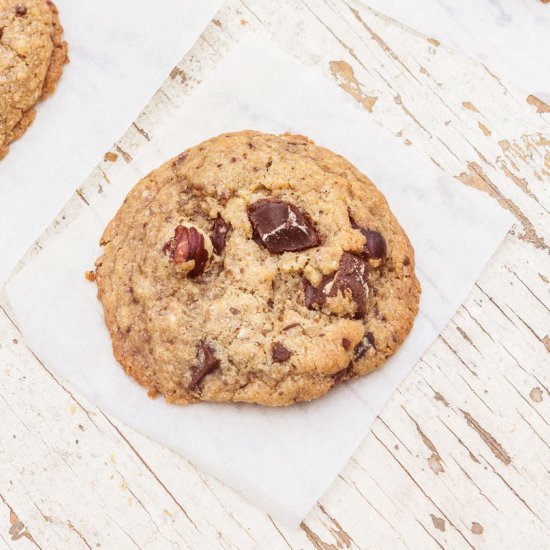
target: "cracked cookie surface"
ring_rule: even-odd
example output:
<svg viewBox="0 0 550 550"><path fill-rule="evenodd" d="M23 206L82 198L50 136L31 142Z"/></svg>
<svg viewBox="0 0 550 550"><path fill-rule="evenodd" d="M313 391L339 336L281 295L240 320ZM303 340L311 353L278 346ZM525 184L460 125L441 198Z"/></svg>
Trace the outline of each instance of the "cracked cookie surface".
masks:
<svg viewBox="0 0 550 550"><path fill-rule="evenodd" d="M373 371L395 352L409 332L418 309L420 287L414 272L414 253L408 239L374 184L341 156L320 147L304 136L286 134L279 136L247 131L218 136L190 149L153 171L133 188L102 236L103 255L96 261L96 279L115 356L126 372L150 390L150 395L163 394L168 402L184 404L199 401L242 401L276 406L318 398L339 382Z"/></svg>
<svg viewBox="0 0 550 550"><path fill-rule="evenodd" d="M61 38L63 31L55 5L50 0L0 0L0 159L6 155L10 144L22 135L34 119L36 103L52 94L63 70L63 66L67 61L67 44Z"/></svg>

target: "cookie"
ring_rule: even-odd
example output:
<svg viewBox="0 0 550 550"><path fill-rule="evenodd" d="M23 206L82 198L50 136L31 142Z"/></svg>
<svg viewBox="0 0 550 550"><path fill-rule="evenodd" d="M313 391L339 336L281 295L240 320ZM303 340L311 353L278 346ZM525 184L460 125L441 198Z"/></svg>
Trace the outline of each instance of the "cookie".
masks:
<svg viewBox="0 0 550 550"><path fill-rule="evenodd" d="M153 171L133 188L101 237L102 255L96 262L95 276L115 356L126 372L150 390L150 395L163 394L168 402L183 404L199 401L246 402L275 406L310 400L325 394L332 386L376 369L397 350L409 332L418 309L420 287L415 275L413 248L376 186L346 160L301 135L270 135L252 131L223 134L190 149Z"/></svg>
<svg viewBox="0 0 550 550"><path fill-rule="evenodd" d="M64 64L68 61L67 44L61 38L63 31L55 5L50 0L0 0L0 160L7 154L10 143L19 138L34 120L36 103L52 94L61 75Z"/></svg>

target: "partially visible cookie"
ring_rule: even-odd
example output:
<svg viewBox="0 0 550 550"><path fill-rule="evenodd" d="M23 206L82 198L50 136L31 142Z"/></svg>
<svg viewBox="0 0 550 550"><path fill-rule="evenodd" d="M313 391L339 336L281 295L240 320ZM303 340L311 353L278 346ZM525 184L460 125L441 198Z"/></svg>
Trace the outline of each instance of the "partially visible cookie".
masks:
<svg viewBox="0 0 550 550"><path fill-rule="evenodd" d="M49 0L0 0L0 160L7 154L10 143L19 138L34 120L36 103L52 94L61 75L64 64L68 61L67 50L67 43L62 40L63 29L60 23L56 6Z"/></svg>
<svg viewBox="0 0 550 550"><path fill-rule="evenodd" d="M418 307L420 287L415 275L413 248L376 186L345 159L299 135L272 135L246 131L218 136L188 150L149 174L134 187L102 236L103 255L96 261L96 279L115 356L127 372L153 393L162 393L168 402L184 404L199 401L240 401L282 406L319 397L336 384L374 370L396 351L411 329Z"/></svg>

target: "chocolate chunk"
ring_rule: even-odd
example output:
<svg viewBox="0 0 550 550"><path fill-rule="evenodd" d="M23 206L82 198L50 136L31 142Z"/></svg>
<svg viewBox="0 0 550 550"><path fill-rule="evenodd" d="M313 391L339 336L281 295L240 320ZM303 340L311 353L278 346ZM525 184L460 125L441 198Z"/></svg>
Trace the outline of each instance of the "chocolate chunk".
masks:
<svg viewBox="0 0 550 550"><path fill-rule="evenodd" d="M360 229L361 233L366 237L366 243L364 246L364 252L369 259L381 259L385 258L387 251L387 247L386 242L383 236L377 231L365 229Z"/></svg>
<svg viewBox="0 0 550 550"><path fill-rule="evenodd" d="M387 253L387 246L384 237L377 231L365 228L356 223L350 213L349 216L350 222L353 228L361 232L366 238L366 242L363 249L363 253L367 259L384 259Z"/></svg>
<svg viewBox="0 0 550 550"><path fill-rule="evenodd" d="M191 377L191 379L187 386L187 390L192 390L197 387L204 377L220 367L220 360L215 355L215 351L213 347L210 343L204 341L200 341L197 354L197 361L198 365Z"/></svg>
<svg viewBox="0 0 550 550"><path fill-rule="evenodd" d="M185 152L181 154L176 158L175 163L177 165L183 164L186 160L188 156L188 152Z"/></svg>
<svg viewBox="0 0 550 550"><path fill-rule="evenodd" d="M406 256L403 261L403 265L406 266L410 265L410 260L408 256Z"/></svg>
<svg viewBox="0 0 550 550"><path fill-rule="evenodd" d="M310 309L314 309L315 304L321 306L326 302L327 297L334 297L340 292L343 294L349 293L356 304L356 317L363 317L366 312L366 302L369 290L367 284L367 279L369 267L367 262L362 258L353 254L348 253L344 253L341 259L338 271L334 274L330 276L325 276L318 287L313 287L307 280L305 283L305 305Z"/></svg>
<svg viewBox="0 0 550 550"><path fill-rule="evenodd" d="M318 246L320 242L319 236L309 215L290 203L275 199L262 199L248 206L248 216L253 228L254 239L268 249L270 253L278 254L289 251L299 251Z"/></svg>
<svg viewBox="0 0 550 550"><path fill-rule="evenodd" d="M286 331L296 327L299 326L301 326L300 323L295 322L295 323L290 324L282 328L282 331Z"/></svg>
<svg viewBox="0 0 550 550"><path fill-rule="evenodd" d="M351 341L349 339L345 338L343 338L342 341L342 347L347 351L348 351L351 345Z"/></svg>
<svg viewBox="0 0 550 550"><path fill-rule="evenodd" d="M225 249L228 232L231 227L219 214L214 222L213 226L213 230L211 235L211 239L215 254L221 255Z"/></svg>
<svg viewBox="0 0 550 550"><path fill-rule="evenodd" d="M329 294L331 296L336 296L339 290L344 295L348 290L351 294L356 304L356 317L363 317L366 312L366 301L368 294L367 278L369 266L367 262L361 258L352 254L346 253L342 256L339 269L336 273L332 287Z"/></svg>
<svg viewBox="0 0 550 550"><path fill-rule="evenodd" d="M272 358L273 362L281 363L286 361L292 356L292 352L286 348L282 343L276 342L272 348Z"/></svg>
<svg viewBox="0 0 550 550"><path fill-rule="evenodd" d="M305 278L303 279L304 285L304 302L305 306L309 309L314 309L314 305L322 305L326 301L326 297L322 291L324 287L322 282L318 287L314 287L309 281L309 280Z"/></svg>
<svg viewBox="0 0 550 550"><path fill-rule="evenodd" d="M315 287L306 279L304 277L304 300L305 306L309 309L315 309L314 306L322 306L326 301L327 295L324 291L325 287L334 279L334 273L333 275L325 276L323 277L319 286Z"/></svg>
<svg viewBox="0 0 550 550"><path fill-rule="evenodd" d="M195 266L189 273L189 277L198 277L204 272L209 256L204 244L204 236L194 227L185 227L180 225L176 227L174 235L163 247L163 252L168 255L175 264L183 263L191 260L195 260Z"/></svg>
<svg viewBox="0 0 550 550"><path fill-rule="evenodd" d="M19 4L18 3L15 7L15 15L18 17L24 17L27 13L27 7Z"/></svg>
<svg viewBox="0 0 550 550"><path fill-rule="evenodd" d="M353 377L354 373L353 364L354 363L350 362L347 367L339 371L333 375L333 379L335 383L337 383L345 381Z"/></svg>
<svg viewBox="0 0 550 550"><path fill-rule="evenodd" d="M369 331L365 335L361 341L357 344L354 350L354 360L357 360L363 357L370 348L375 348L375 341L373 333Z"/></svg>

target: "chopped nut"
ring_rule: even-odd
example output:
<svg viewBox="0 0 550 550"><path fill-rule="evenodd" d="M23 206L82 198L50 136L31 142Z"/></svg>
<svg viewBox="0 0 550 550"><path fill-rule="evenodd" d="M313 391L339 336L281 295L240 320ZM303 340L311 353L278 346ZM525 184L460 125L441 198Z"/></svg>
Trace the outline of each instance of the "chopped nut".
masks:
<svg viewBox="0 0 550 550"><path fill-rule="evenodd" d="M194 226L178 225L175 229L174 235L163 247L163 252L170 257L174 264L181 264L192 261L194 262L194 266L188 273L190 277L199 277L204 271L212 250L212 246L208 237Z"/></svg>
<svg viewBox="0 0 550 550"><path fill-rule="evenodd" d="M309 281L313 286L319 286L323 278L323 274L318 270L311 266L309 263L304 269L304 275Z"/></svg>

